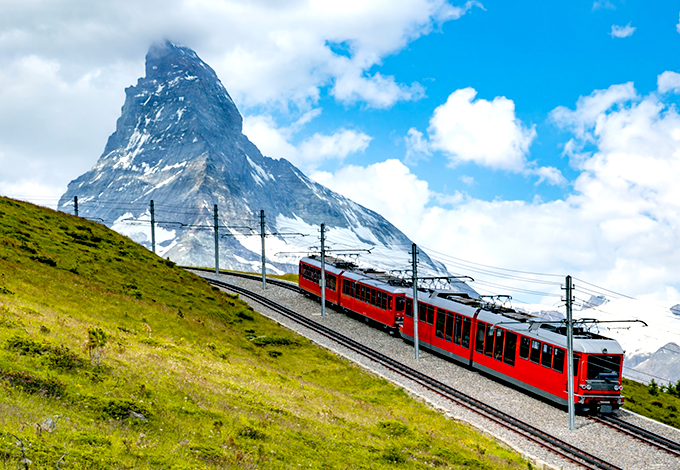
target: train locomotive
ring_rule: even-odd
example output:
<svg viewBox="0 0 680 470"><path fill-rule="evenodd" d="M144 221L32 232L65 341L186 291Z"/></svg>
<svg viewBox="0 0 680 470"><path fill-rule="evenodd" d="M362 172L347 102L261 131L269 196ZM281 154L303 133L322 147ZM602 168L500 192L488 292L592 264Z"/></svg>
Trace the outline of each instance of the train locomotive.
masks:
<svg viewBox="0 0 680 470"><path fill-rule="evenodd" d="M418 337L420 347L487 374L560 405L568 404L566 359L567 353L566 328L560 324L542 322L535 316L484 300L466 285L467 289L450 290L432 289L418 289ZM374 270L360 269L352 263L328 258L325 264L326 285L324 294L327 304L381 325L393 334L399 334L405 341L414 342L414 328L412 288L396 277ZM611 413L623 404L621 379L622 375L623 351L617 341L592 332L577 323L573 330L574 397L576 409L583 412ZM306 295L321 298L321 262L317 256L302 258L299 265L299 287Z"/></svg>

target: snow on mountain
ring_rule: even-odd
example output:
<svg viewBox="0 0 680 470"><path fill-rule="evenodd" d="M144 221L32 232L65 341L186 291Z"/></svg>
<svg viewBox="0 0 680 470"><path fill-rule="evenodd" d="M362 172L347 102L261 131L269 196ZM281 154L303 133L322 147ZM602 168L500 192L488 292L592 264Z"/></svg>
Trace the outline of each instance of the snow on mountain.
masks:
<svg viewBox="0 0 680 470"><path fill-rule="evenodd" d="M217 203L220 220L220 268L257 271L261 264L260 211L265 210L267 233L266 244L267 268L271 273L295 272L298 258L318 249L320 224L326 223L328 248L335 250L371 250L358 253L358 263L385 270L409 268L411 241L380 215L314 182L286 160L264 157L242 132L242 118L233 101L213 70L189 48L166 41L152 46L146 57L146 75L126 90L126 98L114 132L109 138L103 153L92 169L71 182L59 202L60 211L74 212L74 197L78 196L80 216L100 221L147 247L151 248L150 201L154 201L156 253L183 265L214 266L213 208ZM446 268L421 252L419 270L429 274L446 274Z"/></svg>

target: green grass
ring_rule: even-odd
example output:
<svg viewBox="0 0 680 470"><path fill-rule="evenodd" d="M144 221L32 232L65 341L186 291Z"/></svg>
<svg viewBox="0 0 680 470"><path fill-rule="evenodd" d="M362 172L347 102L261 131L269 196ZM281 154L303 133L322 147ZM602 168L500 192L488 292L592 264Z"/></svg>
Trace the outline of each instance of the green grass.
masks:
<svg viewBox="0 0 680 470"><path fill-rule="evenodd" d="M270 468L366 469L395 468L510 469L531 467L520 456L461 424L448 420L386 381L370 374L256 313L241 300L214 289L204 281L101 225L32 205L0 198L0 470L20 467L21 452L14 435L23 441L28 469L55 468L59 458L61 469L165 469ZM103 342L97 367L94 352Z"/></svg>
<svg viewBox="0 0 680 470"><path fill-rule="evenodd" d="M680 428L680 398L659 390L657 390L655 394L653 388L641 383L632 381L627 379L623 379L623 393L625 400L624 408L674 427Z"/></svg>

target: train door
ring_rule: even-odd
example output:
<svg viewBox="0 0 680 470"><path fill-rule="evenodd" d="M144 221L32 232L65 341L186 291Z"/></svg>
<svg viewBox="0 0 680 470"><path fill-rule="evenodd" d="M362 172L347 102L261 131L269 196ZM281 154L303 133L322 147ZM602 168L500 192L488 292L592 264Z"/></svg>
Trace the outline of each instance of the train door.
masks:
<svg viewBox="0 0 680 470"><path fill-rule="evenodd" d="M435 307L431 305L422 302L418 302L418 315L419 341L424 342L428 344L432 344L434 333L434 325Z"/></svg>

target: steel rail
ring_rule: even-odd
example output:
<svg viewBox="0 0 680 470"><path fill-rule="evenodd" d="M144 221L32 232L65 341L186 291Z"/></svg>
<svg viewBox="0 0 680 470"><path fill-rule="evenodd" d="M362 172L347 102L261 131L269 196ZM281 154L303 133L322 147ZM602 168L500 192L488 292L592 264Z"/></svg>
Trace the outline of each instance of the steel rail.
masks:
<svg viewBox="0 0 680 470"><path fill-rule="evenodd" d="M274 310L292 320L392 370L422 386L436 392L442 396L471 410L547 448L552 452L586 468L605 470L621 470L620 468L580 449L539 429L451 387L397 361L354 340L316 322L264 296L251 291L245 288L222 281L206 278L210 284L228 289L248 297L265 306ZM246 275L241 275L237 277L249 277Z"/></svg>
<svg viewBox="0 0 680 470"><path fill-rule="evenodd" d="M680 443L672 440L641 427L633 424L614 416L595 416L590 418L601 424L612 428L657 448L676 456L680 457Z"/></svg>
<svg viewBox="0 0 680 470"><path fill-rule="evenodd" d="M302 292L298 286L290 282L266 277L266 283L297 292ZM220 270L220 274L229 276L242 278L250 280L259 281L262 279L261 275L256 275ZM178 266L186 270L191 270L210 273L215 274L215 269L184 266Z"/></svg>

